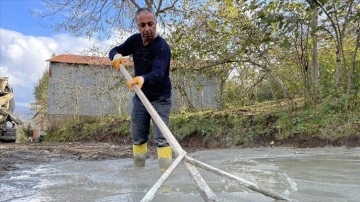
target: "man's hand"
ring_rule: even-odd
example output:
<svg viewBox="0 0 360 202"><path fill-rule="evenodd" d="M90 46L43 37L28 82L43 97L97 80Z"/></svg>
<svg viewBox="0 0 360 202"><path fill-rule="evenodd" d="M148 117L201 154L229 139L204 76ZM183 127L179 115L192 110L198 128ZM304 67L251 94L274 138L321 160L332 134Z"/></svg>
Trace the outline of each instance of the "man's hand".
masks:
<svg viewBox="0 0 360 202"><path fill-rule="evenodd" d="M133 91L134 89L133 85L137 84L140 89L142 88L144 82L144 78L141 76L137 76L135 77L130 81L126 82L127 87L131 90Z"/></svg>
<svg viewBox="0 0 360 202"><path fill-rule="evenodd" d="M115 54L112 61L113 66L115 69L115 70L119 71L120 69L120 64L122 64L125 68L126 61L122 56L121 54Z"/></svg>

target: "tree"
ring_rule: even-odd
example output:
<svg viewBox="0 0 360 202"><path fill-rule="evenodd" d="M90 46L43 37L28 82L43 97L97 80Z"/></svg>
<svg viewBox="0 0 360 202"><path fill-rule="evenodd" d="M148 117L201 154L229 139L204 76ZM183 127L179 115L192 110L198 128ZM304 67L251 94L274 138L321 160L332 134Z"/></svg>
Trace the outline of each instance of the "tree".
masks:
<svg viewBox="0 0 360 202"><path fill-rule="evenodd" d="M45 70L47 71L44 71L39 81L37 86L35 88L33 94L35 99L34 103L31 104L31 110L35 111L36 113L35 117L36 116L41 118L39 119L45 120L46 114L47 114L48 100L48 95L49 75L49 70Z"/></svg>
<svg viewBox="0 0 360 202"><path fill-rule="evenodd" d="M353 5L360 5L360 0L348 0L344 1L340 0L329 0L325 1L313 0L306 0L310 3L314 3L318 5L323 13L327 18L323 20L323 25L321 28L328 32L334 40L336 45L336 65L335 84L338 90L344 89L340 82L342 74L343 68L341 67L346 66L346 59L344 53L344 49L343 45L346 33L348 28L349 23L358 21L360 18L360 9Z"/></svg>
<svg viewBox="0 0 360 202"><path fill-rule="evenodd" d="M346 85L349 81L350 77L346 78L345 72L349 71L348 57L344 53L344 41L353 37L354 30L351 32L347 31L352 27L351 25L359 21L359 8L354 5L359 5L360 1L356 0L341 1L335 0L317 0L295 1L278 1L280 0L267 3L258 3L259 7L262 12L259 16L265 26L269 28L273 34L275 30L280 30L280 34L285 38L292 39L291 47L295 47L303 73L304 89L304 94L305 98L311 98L304 101L315 101L321 99L320 91L325 87L320 84L328 81L320 81L321 78L325 78L319 74L324 71L319 69L319 58L318 51L322 48L333 48L327 44L334 44L334 52L336 56L335 65L335 74L333 74L333 79L331 83L336 90L333 96L341 96L345 91ZM307 74L311 71L311 77ZM329 70L325 65L323 68Z"/></svg>
<svg viewBox="0 0 360 202"><path fill-rule="evenodd" d="M177 44L173 51L175 56L180 63L177 67L185 69L190 68L196 71L207 71L216 74L220 79L220 83L224 83L228 79L230 74L237 70L241 71L248 68L254 69L260 76L264 74L275 80L284 92L286 97L291 100L291 96L286 87L276 73L271 68L275 63L269 54L274 44L270 39L270 33L266 32L262 32L261 27L254 23L254 13L247 13L251 10L246 2L242 1L235 2L231 1L220 2L214 1L209 1L208 4L204 4L195 10L185 14L185 22L178 24L171 36L172 44ZM220 96L224 92L220 88Z"/></svg>
<svg viewBox="0 0 360 202"><path fill-rule="evenodd" d="M178 20L179 13L181 13L182 7L188 6L191 1L175 0L169 0L165 1L161 0L157 1L149 0L78 0L42 0L48 10L42 11L37 11L35 14L43 18L50 18L54 19L54 25L50 25L57 31L64 30L76 36L86 36L90 37L94 36L103 37L110 37L112 30L116 30L121 31L133 28L131 19L133 19L135 11L141 7L145 7L153 9L155 14L159 19L164 28L169 28L171 21Z"/></svg>
<svg viewBox="0 0 360 202"><path fill-rule="evenodd" d="M346 93L346 97L349 98L352 96L355 97L357 96L356 91L354 88L354 83L356 72L356 63L359 62L360 59L357 59L358 55L358 51L360 47L360 21L357 26L358 27L356 31L357 35L355 42L355 47L352 55L351 64L350 68L348 72L348 80ZM348 110L349 108L349 99L346 99L345 104L345 110Z"/></svg>
<svg viewBox="0 0 360 202"><path fill-rule="evenodd" d="M213 0L200 1L184 0L157 1L145 0L141 1L129 0L112 1L108 0L81 0L77 1L63 0L51 1L43 0L50 9L41 16L56 16L68 14L66 18L56 25L57 29L63 29L78 36L108 35L114 29L132 29L131 22L135 9L145 6L154 10L162 27L167 30L166 36L172 48L173 56L172 69L177 72L188 71L204 74L215 75L219 78L219 100L225 106L226 84L231 79L231 90L241 89L241 104L253 97L254 88L260 89L262 95L270 95L267 91L272 92L270 96L263 96L267 99L279 99L286 98L294 109L293 97L304 97L307 105L318 104L325 96L332 96L336 98L346 95L345 98L353 97L359 87L355 81L358 77L356 72L359 45L358 32L360 13L359 9L360 0L287 0L264 1L260 0L221 1ZM175 86L181 91L182 82L174 82ZM182 91L186 102L186 92ZM242 87L237 89L236 84Z"/></svg>
<svg viewBox="0 0 360 202"><path fill-rule="evenodd" d="M318 102L320 102L319 89L319 72L318 51L318 38L317 34L318 26L318 16L319 18L318 11L318 5L314 3L310 3L310 8L312 12L311 15L310 30L310 36L312 45L311 54L311 89L312 97L313 101Z"/></svg>

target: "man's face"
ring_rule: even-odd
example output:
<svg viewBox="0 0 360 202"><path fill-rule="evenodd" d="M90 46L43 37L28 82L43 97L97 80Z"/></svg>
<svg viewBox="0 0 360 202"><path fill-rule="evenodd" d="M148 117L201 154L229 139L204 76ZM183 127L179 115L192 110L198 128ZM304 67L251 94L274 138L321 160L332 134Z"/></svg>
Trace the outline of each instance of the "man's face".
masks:
<svg viewBox="0 0 360 202"><path fill-rule="evenodd" d="M137 19L137 24L138 30L141 35L142 36L144 45L145 45L154 40L156 36L156 22L155 17L152 13L148 12L142 12L138 14Z"/></svg>

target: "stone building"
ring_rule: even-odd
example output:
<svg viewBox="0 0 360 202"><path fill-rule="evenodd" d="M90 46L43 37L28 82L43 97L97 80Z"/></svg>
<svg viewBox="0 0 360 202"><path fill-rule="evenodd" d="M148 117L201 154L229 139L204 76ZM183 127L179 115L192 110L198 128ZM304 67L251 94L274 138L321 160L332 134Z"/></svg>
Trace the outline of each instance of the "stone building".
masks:
<svg viewBox="0 0 360 202"><path fill-rule="evenodd" d="M102 116L127 115L131 110L132 104L131 100L134 93L128 90L125 85L125 79L121 73L114 70L111 65L111 61L106 57L86 56L78 55L62 54L49 59L49 72L48 103L47 114L50 128L59 126L69 119L75 117L82 118ZM185 108L184 92L187 98L196 109L213 108L217 107L216 94L217 96L217 84L216 79L209 77L202 77L198 75L197 78L196 85L189 85L188 79L181 75L172 75L172 80L176 79L176 83L181 83L182 88L181 92L173 84L173 112L178 109ZM131 73L133 72L131 59L128 59L127 69Z"/></svg>

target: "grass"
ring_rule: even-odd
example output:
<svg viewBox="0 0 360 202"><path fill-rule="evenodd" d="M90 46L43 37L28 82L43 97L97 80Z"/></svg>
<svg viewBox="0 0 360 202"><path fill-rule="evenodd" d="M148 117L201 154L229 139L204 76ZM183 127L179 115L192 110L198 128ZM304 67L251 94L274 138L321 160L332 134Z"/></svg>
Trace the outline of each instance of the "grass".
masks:
<svg viewBox="0 0 360 202"><path fill-rule="evenodd" d="M280 103L269 102L242 108L231 108L215 111L211 110L194 112L184 112L172 114L170 118L170 129L174 135L180 142L195 136L203 140L203 143L209 140L218 141L227 146L237 145L250 146L266 145L270 141L286 142L292 139L318 139L330 142L341 140L353 136L360 136L360 112L354 111L345 113L341 112L334 112L330 113L317 109L306 109L300 108L296 111L290 111ZM130 122L129 118L123 117L102 117L85 122L78 120L71 120L62 128L58 130L50 131L46 138L46 141L84 141L95 139L106 142L109 137L130 137Z"/></svg>
<svg viewBox="0 0 360 202"><path fill-rule="evenodd" d="M128 118L120 117L100 117L85 121L77 119L73 119L68 121L62 128L50 130L46 136L46 141L53 142L81 141L91 141L92 139L96 139L100 141L114 138L118 137L127 136L130 134L130 121Z"/></svg>

